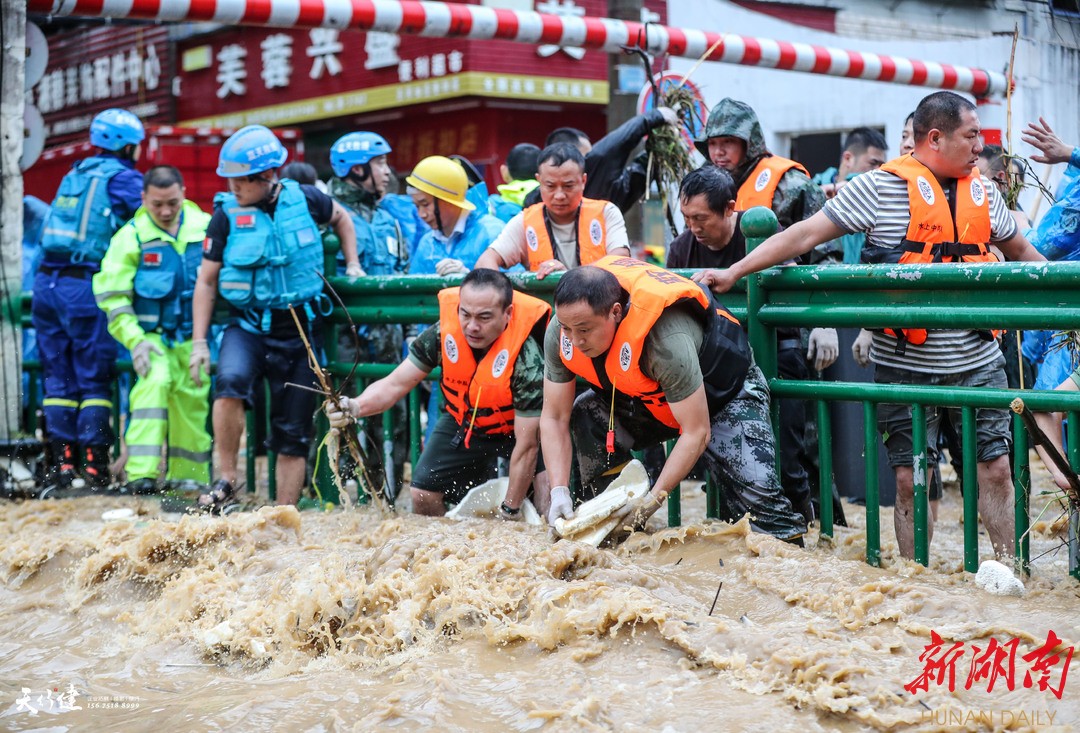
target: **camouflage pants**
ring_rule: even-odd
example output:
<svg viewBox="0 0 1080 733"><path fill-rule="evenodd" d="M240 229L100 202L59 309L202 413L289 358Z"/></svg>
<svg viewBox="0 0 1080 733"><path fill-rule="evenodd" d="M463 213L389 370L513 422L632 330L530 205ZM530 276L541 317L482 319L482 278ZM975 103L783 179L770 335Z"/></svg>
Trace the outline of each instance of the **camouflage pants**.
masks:
<svg viewBox="0 0 1080 733"><path fill-rule="evenodd" d="M712 417L710 439L702 458L720 493L720 518L731 523L749 512L752 529L786 540L802 536L807 524L783 493L775 468L775 443L769 419L769 391L763 375L756 366L752 366L740 392L725 407ZM607 398L590 389L576 399L571 417L571 426L584 498L589 498L604 490L630 456L631 450L640 450L678 437L678 433L655 419L641 402L618 396L615 406L615 453L607 454L605 444L611 405Z"/></svg>
<svg viewBox="0 0 1080 733"><path fill-rule="evenodd" d="M408 452L408 418L406 402L403 398L389 410L393 424L392 436L384 436L382 415L377 415L364 419L360 437L368 462L364 467L369 478L376 486L382 487L386 482L385 462L387 452L392 456L393 470L392 494L396 497L402 487L404 465ZM356 343L360 345L360 363L397 364L401 362L403 347L403 326L392 324L374 324L360 327L360 334L355 342L347 330L343 329L338 339L338 359L349 364L356 359ZM356 385L343 385L342 390L344 394L355 395L357 391Z"/></svg>

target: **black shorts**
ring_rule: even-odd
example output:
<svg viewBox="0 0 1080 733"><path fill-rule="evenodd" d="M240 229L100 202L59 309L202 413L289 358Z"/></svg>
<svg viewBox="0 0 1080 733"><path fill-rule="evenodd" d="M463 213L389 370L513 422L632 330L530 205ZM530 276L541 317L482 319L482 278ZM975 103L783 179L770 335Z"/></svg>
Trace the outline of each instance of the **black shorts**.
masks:
<svg viewBox="0 0 1080 733"><path fill-rule="evenodd" d="M457 505L472 488L496 477L497 458L510 458L515 442L513 435L491 436L474 432L470 440L470 446L466 449L463 438L464 432L449 414L443 414L438 420L413 472L412 485L418 489L444 494L444 500L447 505ZM543 471L543 463L538 450L537 471Z"/></svg>

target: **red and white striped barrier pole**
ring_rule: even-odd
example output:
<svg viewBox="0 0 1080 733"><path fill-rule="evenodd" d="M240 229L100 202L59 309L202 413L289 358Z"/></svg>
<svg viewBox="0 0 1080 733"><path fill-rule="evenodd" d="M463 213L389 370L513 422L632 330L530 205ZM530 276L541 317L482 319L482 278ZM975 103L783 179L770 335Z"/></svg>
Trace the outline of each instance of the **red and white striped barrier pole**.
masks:
<svg viewBox="0 0 1080 733"><path fill-rule="evenodd" d="M484 40L499 39L525 43L591 48L618 54L622 45L636 46L651 53L699 59L718 41L723 40L707 57L712 61L961 91L981 96L1005 93L1006 75L970 67L762 38L592 17L569 17L456 3L385 0L28 0L26 12L60 16L102 17L159 21L205 21L229 24L297 28L349 28L436 37L459 37Z"/></svg>

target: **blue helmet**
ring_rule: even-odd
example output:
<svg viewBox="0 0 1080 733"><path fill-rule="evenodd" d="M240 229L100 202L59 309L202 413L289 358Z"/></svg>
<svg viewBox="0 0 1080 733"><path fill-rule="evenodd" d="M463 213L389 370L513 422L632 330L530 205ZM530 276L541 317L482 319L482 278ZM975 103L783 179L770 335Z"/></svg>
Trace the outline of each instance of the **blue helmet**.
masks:
<svg viewBox="0 0 1080 733"><path fill-rule="evenodd" d="M261 125L249 125L237 131L224 142L220 152L218 166L216 172L218 176L228 178L242 177L281 167L288 157L288 152L271 130Z"/></svg>
<svg viewBox="0 0 1080 733"><path fill-rule="evenodd" d="M125 146L138 144L146 137L143 125L137 116L127 110L112 108L103 111L95 116L90 126L89 134L91 144L97 147L114 152L122 150Z"/></svg>
<svg viewBox="0 0 1080 733"><path fill-rule="evenodd" d="M330 161L334 174L340 178L346 177L353 166L367 163L376 157L389 154L392 149L385 139L376 133L368 132L355 132L347 134L340 138L330 147Z"/></svg>

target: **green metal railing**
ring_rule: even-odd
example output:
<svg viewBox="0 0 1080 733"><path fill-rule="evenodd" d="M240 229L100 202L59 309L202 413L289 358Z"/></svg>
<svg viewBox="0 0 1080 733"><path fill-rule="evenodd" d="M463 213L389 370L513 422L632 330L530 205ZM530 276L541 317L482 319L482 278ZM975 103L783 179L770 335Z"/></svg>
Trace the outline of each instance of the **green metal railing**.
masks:
<svg viewBox="0 0 1080 733"><path fill-rule="evenodd" d="M828 403L838 401L861 402L865 419L863 452L866 460L866 560L873 565L881 564L876 414L877 404L910 404L913 411L915 451L915 560L925 565L929 563L927 468L925 409L932 406L960 407L962 414L965 538L964 565L969 572L978 569L977 472L975 448L975 409L1005 408L1019 395L1031 410L1068 412L1069 459L1080 467L1080 394L1074 393L789 380L777 379L776 327L885 327L1049 329L1080 329L1080 263L1005 263L1001 264L921 265L836 265L775 268L748 278L718 299L748 326L750 343L774 396L814 401L819 432L821 534L832 538L832 436ZM355 280L333 277L329 280L347 307L332 310L325 339L329 372L340 381L354 366L336 359L337 330L346 324L433 323L439 319L436 295L440 289L460 283L460 277L402 276ZM1027 438L1018 421L1014 421L1016 553L1025 568L1030 559L1027 539L1029 482ZM763 208L745 213L742 225L750 250L775 230L775 216ZM415 465L420 453L420 411L425 407L415 389L408 397L411 462ZM530 273L511 273L515 285L549 301L559 275L540 280ZM359 385L387 375L397 364L359 364L354 373ZM324 500L336 501L338 497L325 462L315 482ZM1070 573L1080 578L1075 541L1080 523L1074 515L1070 522ZM719 516L719 489L707 482L706 517ZM673 526L681 522L681 501L677 490L668 499L668 521ZM249 420L248 481L254 483L254 457L250 437L253 425ZM327 270L332 272L336 242L327 237ZM23 296L23 326L29 326L29 297ZM778 400L773 400L774 425L778 414ZM325 419L319 418L320 436L325 429ZM428 379L438 379L438 369Z"/></svg>
<svg viewBox="0 0 1080 733"><path fill-rule="evenodd" d="M832 537L831 494L831 432L827 407L829 400L862 402L865 420L863 452L866 458L867 562L880 565L880 532L877 453L876 404L910 404L912 408L914 457L914 556L924 566L929 562L926 422L924 413L927 406L958 407L962 410L965 569L974 573L978 567L978 498L975 428L975 408L1007 408L1014 398L1022 397L1026 406L1037 411L1068 411L1071 430L1080 407L1080 393L787 380L777 379L775 347L777 327L903 327L989 329L1080 329L1080 263L994 263L949 265L858 265L775 268L748 278L749 336L759 364L768 377L773 396L816 401L819 427L821 534ZM1027 436L1018 417L1013 417L1015 552L1022 569L1029 566L1028 518L1030 485ZM742 226L751 250L775 230L775 216L762 208L745 213ZM1076 531L1070 532L1070 574L1079 578ZM1070 438L1070 453L1075 467L1078 447Z"/></svg>

